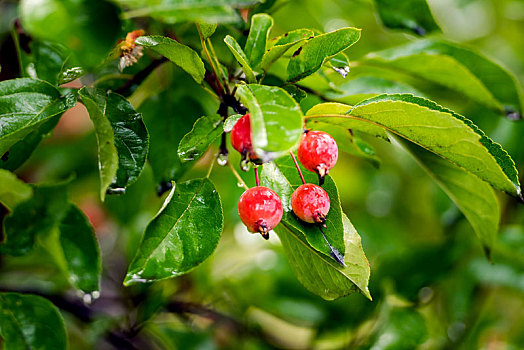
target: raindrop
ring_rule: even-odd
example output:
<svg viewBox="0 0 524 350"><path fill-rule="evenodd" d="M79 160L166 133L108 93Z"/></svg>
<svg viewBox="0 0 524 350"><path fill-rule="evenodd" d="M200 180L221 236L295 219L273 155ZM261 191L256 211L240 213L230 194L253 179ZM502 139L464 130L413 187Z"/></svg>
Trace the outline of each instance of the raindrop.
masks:
<svg viewBox="0 0 524 350"><path fill-rule="evenodd" d="M217 163L221 166L226 166L228 161L228 156L229 155L220 153L217 158Z"/></svg>
<svg viewBox="0 0 524 350"><path fill-rule="evenodd" d="M240 167L242 171L248 171L250 168L250 163L248 159L247 158L243 158L240 163Z"/></svg>

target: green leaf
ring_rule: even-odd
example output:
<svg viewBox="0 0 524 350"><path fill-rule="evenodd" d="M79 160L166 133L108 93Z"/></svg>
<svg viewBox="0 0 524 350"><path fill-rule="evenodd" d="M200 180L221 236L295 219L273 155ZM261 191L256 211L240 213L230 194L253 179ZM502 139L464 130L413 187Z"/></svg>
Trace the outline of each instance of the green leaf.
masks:
<svg viewBox="0 0 524 350"><path fill-rule="evenodd" d="M33 67L38 78L49 82L54 85L58 84L59 76L63 67L71 53L63 45L48 41L34 41L29 45L31 46L32 60Z"/></svg>
<svg viewBox="0 0 524 350"><path fill-rule="evenodd" d="M38 80L26 78L10 80L0 82L0 115L2 115L2 124L0 130L0 155L3 155L12 146L25 138L28 134L37 129L44 123L54 116L61 114L75 105L76 101L72 95L62 96L60 92L53 86L46 82Z"/></svg>
<svg viewBox="0 0 524 350"><path fill-rule="evenodd" d="M6 170L0 169L0 203L4 205L8 210L12 211L18 204L27 200L33 195L33 189L29 185L18 179L16 175Z"/></svg>
<svg viewBox="0 0 524 350"><path fill-rule="evenodd" d="M288 32L278 37L271 39L268 43L269 48L264 54L260 67L262 70L267 71L272 66L275 61L281 57L292 47L305 40L314 36L314 32L309 29L300 29Z"/></svg>
<svg viewBox="0 0 524 350"><path fill-rule="evenodd" d="M306 112L306 117L307 127L317 130L326 130L331 129L335 126L341 127L345 129L357 130L385 140L389 140L387 134L381 126L363 120L355 119L339 119L337 116L346 114L353 107L341 103L329 102L316 105Z"/></svg>
<svg viewBox="0 0 524 350"><path fill-rule="evenodd" d="M127 100L122 96L112 92L107 93L103 90L90 88L82 88L78 93L87 109L95 127L98 141L99 168L101 183L101 199L105 198L106 191L120 193L137 179L144 167L147 154L149 141L147 131L140 114L136 112Z"/></svg>
<svg viewBox="0 0 524 350"><path fill-rule="evenodd" d="M67 337L63 319L56 307L46 299L36 295L12 293L0 293L0 312L2 316L0 319L0 334L6 349L31 349L54 350L67 349Z"/></svg>
<svg viewBox="0 0 524 350"><path fill-rule="evenodd" d="M247 57L251 67L256 69L261 62L266 50L266 46L270 30L273 25L273 18L267 14L261 13L261 14L252 15L250 31L244 48L244 51Z"/></svg>
<svg viewBox="0 0 524 350"><path fill-rule="evenodd" d="M4 158L0 160L0 168L12 171L16 170L26 162L41 142L50 136L53 130L58 123L62 115L56 115L40 125L38 128L36 128L21 140L12 145Z"/></svg>
<svg viewBox="0 0 524 350"><path fill-rule="evenodd" d="M307 97L307 93L303 90L293 84L286 84L281 87L285 90L285 91L289 93L292 98L298 103L302 100Z"/></svg>
<svg viewBox="0 0 524 350"><path fill-rule="evenodd" d="M81 0L22 0L19 11L23 26L33 37L59 42L75 53L76 58L86 66L91 67L97 66L106 58L107 54L115 44L120 32L121 24L119 16L119 8L110 1L102 0L97 1Z"/></svg>
<svg viewBox="0 0 524 350"><path fill-rule="evenodd" d="M222 121L220 116L216 115L211 117L205 116L198 119L195 123L192 130L182 138L179 144L178 151L178 156L182 162L196 161L206 152L209 147L223 132Z"/></svg>
<svg viewBox="0 0 524 350"><path fill-rule="evenodd" d="M243 115L239 114L235 114L230 116L224 121L223 130L225 132L231 132L233 128L236 123Z"/></svg>
<svg viewBox="0 0 524 350"><path fill-rule="evenodd" d="M432 40L427 39L413 42L406 45L372 53L366 56L362 63L374 65L400 71L446 87L458 92L483 105L498 111L504 110L513 119L518 119L522 113L522 99L520 89L514 77L506 70L497 64L483 56L471 50L444 41Z"/></svg>
<svg viewBox="0 0 524 350"><path fill-rule="evenodd" d="M404 0L400 1L384 0L375 0L376 7L380 18L385 26L392 29L398 29L407 30L421 36L434 32L441 32L441 30L435 21L432 15L426 0Z"/></svg>
<svg viewBox="0 0 524 350"><path fill-rule="evenodd" d="M302 79L310 75L319 70L326 59L333 57L349 47L359 40L360 36L360 29L352 28L343 28L338 30L316 36L311 39L297 49L290 60L287 68L288 80L294 82Z"/></svg>
<svg viewBox="0 0 524 350"><path fill-rule="evenodd" d="M303 114L297 102L284 90L278 87L274 87L255 84L248 85L238 85L237 94L242 102L248 109L250 113L250 117L253 147L258 157L265 161L277 158L285 154L297 146L303 131Z"/></svg>
<svg viewBox="0 0 524 350"><path fill-rule="evenodd" d="M491 186L474 175L465 171L457 166L414 144L406 141L394 135L389 135L402 145L402 147L409 151L418 162L454 202L470 223L483 246L488 257L496 240L500 218L500 209L498 201Z"/></svg>
<svg viewBox="0 0 524 350"><path fill-rule="evenodd" d="M356 104L366 99L382 94L410 93L416 96L425 97L423 93L407 84L382 78L370 76L359 76L359 77L346 81L340 85L336 86L337 90L328 91L324 94L328 99L350 104Z"/></svg>
<svg viewBox="0 0 524 350"><path fill-rule="evenodd" d="M156 1L144 3L144 0L116 0L121 4L132 9L132 10L124 14L124 18L128 18L143 17L147 16L155 18L167 23L187 22L192 21L211 23L227 23L241 21L236 9L252 5L257 0L200 0L164 1L160 2Z"/></svg>
<svg viewBox="0 0 524 350"><path fill-rule="evenodd" d="M136 39L136 44L149 48L161 55L167 58L192 76L197 83L201 83L203 81L205 73L205 67L199 55L194 50L167 37L159 36L143 36Z"/></svg>
<svg viewBox="0 0 524 350"><path fill-rule="evenodd" d="M173 188L160 211L147 227L134 259L130 265L124 283L126 285L142 282L149 282L177 276L187 273L201 263L211 255L217 246L223 227L222 207L219 196L212 182L208 178L191 180L177 185Z"/></svg>
<svg viewBox="0 0 524 350"><path fill-rule="evenodd" d="M1 247L1 251L11 255L18 256L26 254L33 248L36 234L44 235L52 230L62 219L68 207L66 189L65 185L50 185L48 186L38 186L34 188L34 195L27 200L18 204L11 213L4 219L4 231L5 239Z"/></svg>
<svg viewBox="0 0 524 350"><path fill-rule="evenodd" d="M328 61L327 60L326 65L329 66L344 78L346 77L350 70L350 61L348 57L348 56L341 52L336 55Z"/></svg>
<svg viewBox="0 0 524 350"><path fill-rule="evenodd" d="M290 201L292 194L302 183L294 163L290 156L279 159L275 162L264 164L260 176L260 184L267 187L275 191L281 199L283 208L283 215L281 223L294 232L299 234L313 249L324 254L329 260L332 252L326 243L318 226L314 224L309 224L302 221L295 216L292 210ZM334 182L329 176L326 176L325 183L322 188L328 193L331 203L330 211L327 216L326 226L323 231L331 245L339 252L343 255L345 250L343 233L342 214L340 206L338 191ZM318 175L301 167L306 183L313 183L318 182Z"/></svg>
<svg viewBox="0 0 524 350"><path fill-rule="evenodd" d="M328 123L333 123L347 127L344 122L347 121L351 128L355 127L354 120L366 122L382 128L415 143L488 182L495 188L504 191L513 196L521 198L521 190L516 169L513 161L507 153L501 146L490 139L476 126L468 119L429 100L405 94L397 95L382 95L365 101L355 106L344 115L309 116L309 118Z"/></svg>
<svg viewBox="0 0 524 350"><path fill-rule="evenodd" d="M291 266L300 282L311 292L327 300L333 300L359 291L371 300L368 286L370 274L370 267L361 245L360 237L345 214L342 217L344 234L345 256L344 261L347 267L342 267L332 260L325 257L313 249L298 235L284 225L280 225L275 228Z"/></svg>
<svg viewBox="0 0 524 350"><path fill-rule="evenodd" d="M99 280L101 272L101 264L100 253L97 240L93 229L84 213L80 209L71 203L63 218L60 222L58 227L60 233L59 240L67 266L67 272L72 285L86 293L91 293L99 291Z"/></svg>
<svg viewBox="0 0 524 350"><path fill-rule="evenodd" d="M97 241L92 227L81 210L67 200L67 183L56 185L40 185L34 187L34 195L22 202L18 203L4 221L5 242L0 246L2 252L16 256L23 255L29 252L34 245L36 236L51 236L50 245L57 262L63 270L74 287L86 293L91 293L99 290L99 281L101 270L100 254ZM54 244L52 233L56 233L57 240ZM27 192L27 188L23 190Z"/></svg>
<svg viewBox="0 0 524 350"><path fill-rule="evenodd" d="M238 43L234 38L228 35L223 39L230 51L231 51L235 58L242 68L243 71L246 76L247 83L256 83L256 78L252 69L248 62L248 58Z"/></svg>
<svg viewBox="0 0 524 350"><path fill-rule="evenodd" d="M211 24L206 23L202 22L199 22L198 25L201 31L202 35L204 39L205 40L212 36L216 30L217 28L217 23Z"/></svg>

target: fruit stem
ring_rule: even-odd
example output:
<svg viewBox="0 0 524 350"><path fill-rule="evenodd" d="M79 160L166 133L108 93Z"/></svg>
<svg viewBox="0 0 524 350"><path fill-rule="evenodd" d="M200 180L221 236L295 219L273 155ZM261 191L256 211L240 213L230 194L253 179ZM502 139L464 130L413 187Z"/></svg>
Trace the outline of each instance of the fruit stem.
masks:
<svg viewBox="0 0 524 350"><path fill-rule="evenodd" d="M294 162L301 179L302 183L304 184L306 183L301 170L296 159L296 158L292 152L293 151L289 151L290 154Z"/></svg>
<svg viewBox="0 0 524 350"><path fill-rule="evenodd" d="M259 178L258 169L256 166L254 169L256 184L257 188L260 184L259 183Z"/></svg>
<svg viewBox="0 0 524 350"><path fill-rule="evenodd" d="M248 190L249 188L232 165L231 162L227 162L228 165L233 174L245 190Z"/></svg>

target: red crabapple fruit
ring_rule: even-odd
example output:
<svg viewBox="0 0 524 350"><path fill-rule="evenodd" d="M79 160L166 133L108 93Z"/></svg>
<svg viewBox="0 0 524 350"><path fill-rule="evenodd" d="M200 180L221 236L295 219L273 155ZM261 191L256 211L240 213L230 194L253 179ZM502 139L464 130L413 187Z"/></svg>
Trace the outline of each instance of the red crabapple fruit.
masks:
<svg viewBox="0 0 524 350"><path fill-rule="evenodd" d="M338 158L338 148L335 140L327 133L320 131L307 131L302 137L298 150L298 158L301 164L308 170L315 172L319 175L319 183L322 184L324 178L328 171L334 167Z"/></svg>
<svg viewBox="0 0 524 350"><path fill-rule="evenodd" d="M279 224L283 214L283 207L279 196L272 190L263 186L258 186L249 189L244 192L240 198L238 205L238 210L241 220L247 227L250 232L256 233L260 233L265 239L269 239L269 231Z"/></svg>
<svg viewBox="0 0 524 350"><path fill-rule="evenodd" d="M330 208L330 200L329 196L325 190L319 186L307 183L300 186L294 191L291 197L291 203L292 209L296 216L302 220L309 223L324 223Z"/></svg>
<svg viewBox="0 0 524 350"><path fill-rule="evenodd" d="M231 131L231 143L234 149L241 153L244 156L251 158L256 158L253 148L251 140L250 114L245 114L236 122Z"/></svg>

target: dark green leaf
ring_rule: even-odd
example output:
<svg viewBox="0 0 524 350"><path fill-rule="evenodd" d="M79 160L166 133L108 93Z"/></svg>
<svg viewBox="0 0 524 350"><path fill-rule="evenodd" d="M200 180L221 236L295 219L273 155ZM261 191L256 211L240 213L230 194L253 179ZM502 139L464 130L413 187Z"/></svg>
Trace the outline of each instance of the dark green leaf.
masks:
<svg viewBox="0 0 524 350"><path fill-rule="evenodd" d="M34 196L16 206L10 215L5 218L4 223L4 232L5 236L4 241L1 247L1 251L8 254L17 256L26 254L33 248L36 234L44 235L52 230L62 220L68 207L66 189L65 185L53 186L39 186L34 188Z"/></svg>
<svg viewBox="0 0 524 350"><path fill-rule="evenodd" d="M365 58L363 62L404 72L431 82L436 83L463 94L475 101L486 106L499 111L505 110L512 119L518 118L522 113L522 104L520 88L511 74L496 63L473 51L447 42L427 39L418 41L401 46L370 54Z"/></svg>
<svg viewBox="0 0 524 350"><path fill-rule="evenodd" d="M137 252L128 270L124 283L126 285L142 282L149 282L177 276L187 273L201 263L211 255L217 246L223 227L222 207L219 196L214 186L209 179L205 178L176 184L170 193L160 211L147 227Z"/></svg>
<svg viewBox="0 0 524 350"><path fill-rule="evenodd" d="M223 39L229 49L232 53L237 61L240 65L246 77L247 83L256 83L256 78L252 69L248 62L248 58L238 43L234 38L228 35Z"/></svg>
<svg viewBox="0 0 524 350"><path fill-rule="evenodd" d="M46 299L35 295L26 295L15 293L0 293L0 311L2 315L0 318L0 334L6 349L31 349L54 350L67 349L67 337L63 319L56 307Z"/></svg>
<svg viewBox="0 0 524 350"><path fill-rule="evenodd" d="M375 127L379 126L419 145L488 182L495 188L504 191L513 196L521 198L521 190L516 169L513 160L501 146L490 139L476 126L469 120L427 99L405 94L403 95L382 95L365 101L355 106L344 115L337 117L336 115L326 116L316 115L309 118L350 128L358 127L353 121L368 122ZM348 126L343 122L348 121Z"/></svg>
<svg viewBox="0 0 524 350"><path fill-rule="evenodd" d="M2 127L0 130L0 155L3 155L12 146L25 138L28 134L37 129L44 123L54 116L61 114L75 105L76 101L72 95L62 96L60 92L50 84L43 81L26 78L0 81L0 115L2 115Z"/></svg>
<svg viewBox="0 0 524 350"><path fill-rule="evenodd" d="M250 64L255 70L261 62L266 50L266 46L270 30L273 25L273 21L272 17L266 14L257 14L251 17L251 26L244 50Z"/></svg>
<svg viewBox="0 0 524 350"><path fill-rule="evenodd" d="M198 119L195 123L192 130L181 139L178 149L178 156L182 162L196 161L206 152L209 147L223 132L222 122L220 116L216 115L212 117L205 116Z"/></svg>
<svg viewBox="0 0 524 350"><path fill-rule="evenodd" d="M316 36L309 40L295 51L287 67L288 81L298 81L310 75L319 70L326 59L333 57L349 47L359 40L360 36L360 29L352 28L343 28L338 30Z"/></svg>
<svg viewBox="0 0 524 350"><path fill-rule="evenodd" d="M264 164L260 176L261 185L271 188L278 194L281 199L283 207L283 215L281 223L294 232L298 233L311 247L329 257L332 252L326 243L318 226L314 224L309 224L302 221L295 216L292 210L290 201L292 194L302 183L294 163L290 156L279 159L275 162ZM330 210L327 216L326 226L323 230L330 244L339 252L343 255L345 250L344 245L342 215L337 188L333 180L327 175L323 188L328 194L330 198L331 204ZM306 183L313 183L318 182L318 176L314 173L307 170L301 167Z"/></svg>
<svg viewBox="0 0 524 350"><path fill-rule="evenodd" d="M371 300L368 287L370 272L370 267L362 248L360 237L345 214L342 214L345 254L344 261L347 267L342 267L332 260L325 257L310 247L301 236L297 235L294 231L289 229L284 225L280 225L275 228L291 265L300 282L311 292L327 300L333 300L359 291Z"/></svg>
<svg viewBox="0 0 524 350"><path fill-rule="evenodd" d="M488 256L496 240L500 218L500 209L498 201L493 190L488 184L472 174L467 172L453 164L414 144L406 141L394 135L390 135L412 154L419 163L455 203L469 221L482 244Z"/></svg>
<svg viewBox="0 0 524 350"><path fill-rule="evenodd" d="M290 94L293 99L298 103L306 97L307 97L307 93L303 90L293 84L286 84L282 86L282 90L283 89Z"/></svg>
<svg viewBox="0 0 524 350"><path fill-rule="evenodd" d="M104 199L106 191L121 192L138 178L144 166L148 150L148 134L140 114L136 112L127 100L122 96L112 92L107 93L103 90L88 88L82 88L78 93L86 107L93 122L97 133L99 156L99 165L101 184L101 198Z"/></svg>
<svg viewBox="0 0 524 350"><path fill-rule="evenodd" d="M27 200L33 195L33 188L19 179L18 179L16 175L6 170L0 169L0 203L4 205L8 210L12 211L18 204Z"/></svg>
<svg viewBox="0 0 524 350"><path fill-rule="evenodd" d="M303 117L301 109L295 100L284 90L278 87L273 87L255 84L248 85L238 85L237 93L242 103L249 109L251 126L253 147L257 156L264 160L268 160L276 158L286 154L290 150L296 147L303 132Z"/></svg>
<svg viewBox="0 0 524 350"><path fill-rule="evenodd" d="M394 0L375 0L376 7L379 15L384 25L389 28L394 29L399 29L408 30L416 34L422 36L434 32L439 32L441 31L438 25L435 21L432 15L426 0L402 0L398 1Z"/></svg>
<svg viewBox="0 0 524 350"><path fill-rule="evenodd" d="M0 160L0 168L13 171L17 169L27 161L34 151L43 140L50 136L52 131L58 123L62 115L56 115L40 125L38 128L36 128L21 140L10 147L9 152L4 159Z"/></svg>
<svg viewBox="0 0 524 350"><path fill-rule="evenodd" d="M172 39L161 36L142 36L137 39L135 43L149 48L161 55L162 55L190 74L197 83L201 83L204 78L205 70L204 64L198 54L192 49L187 46L183 45Z"/></svg>
<svg viewBox="0 0 524 350"><path fill-rule="evenodd" d="M290 48L307 39L314 36L314 32L309 29L299 29L297 30L291 31L280 36L272 39L268 43L269 48L265 53L261 62L260 67L262 70L267 71L272 65L275 61L287 52Z"/></svg>
<svg viewBox="0 0 524 350"><path fill-rule="evenodd" d="M66 61L71 53L63 45L47 41L35 41L31 43L32 62L37 78L47 81L53 85L57 85L59 81L59 76Z"/></svg>
<svg viewBox="0 0 524 350"><path fill-rule="evenodd" d="M118 7L110 1L102 0L97 1L83 0L23 0L20 4L20 15L24 29L37 38L57 41L75 53L77 59L85 65L89 67L97 66L106 58L107 54L115 44L120 32L121 25Z"/></svg>
<svg viewBox="0 0 524 350"><path fill-rule="evenodd" d="M99 280L101 272L101 262L99 249L93 228L84 214L79 208L71 203L59 225L60 236L59 240L67 266L67 272L72 285L86 293L92 293L99 291Z"/></svg>

